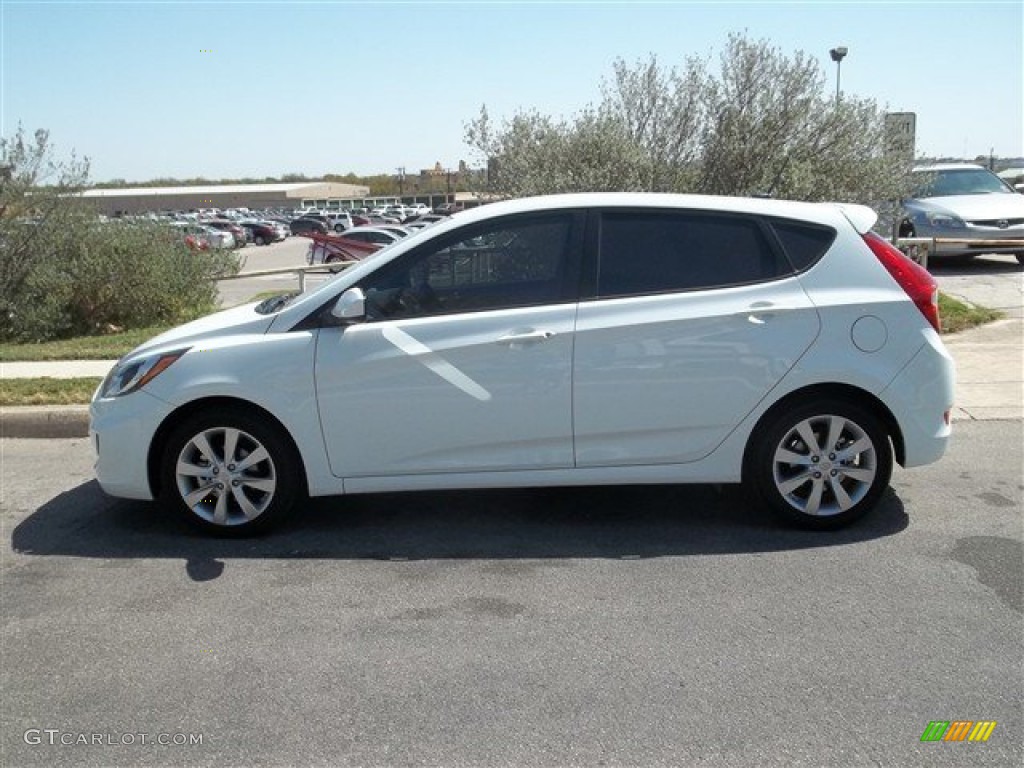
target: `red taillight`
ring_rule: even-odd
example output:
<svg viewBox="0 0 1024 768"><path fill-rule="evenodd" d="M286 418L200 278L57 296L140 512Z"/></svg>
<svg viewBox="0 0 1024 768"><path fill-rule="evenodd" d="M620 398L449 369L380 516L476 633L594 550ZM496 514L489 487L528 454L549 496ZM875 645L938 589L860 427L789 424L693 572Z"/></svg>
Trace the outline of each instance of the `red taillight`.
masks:
<svg viewBox="0 0 1024 768"><path fill-rule="evenodd" d="M869 232L862 237L870 249L911 299L936 331L940 331L940 322L938 304L938 287L933 277L922 267L874 232Z"/></svg>

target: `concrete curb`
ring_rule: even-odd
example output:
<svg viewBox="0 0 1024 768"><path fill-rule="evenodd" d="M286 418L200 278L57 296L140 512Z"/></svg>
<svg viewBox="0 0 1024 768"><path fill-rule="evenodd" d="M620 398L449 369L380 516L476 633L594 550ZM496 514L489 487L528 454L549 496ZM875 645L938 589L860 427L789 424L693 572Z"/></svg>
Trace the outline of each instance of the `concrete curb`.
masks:
<svg viewBox="0 0 1024 768"><path fill-rule="evenodd" d="M25 406L0 408L0 438L79 438L88 436L89 418L89 405L67 405L65 406Z"/></svg>

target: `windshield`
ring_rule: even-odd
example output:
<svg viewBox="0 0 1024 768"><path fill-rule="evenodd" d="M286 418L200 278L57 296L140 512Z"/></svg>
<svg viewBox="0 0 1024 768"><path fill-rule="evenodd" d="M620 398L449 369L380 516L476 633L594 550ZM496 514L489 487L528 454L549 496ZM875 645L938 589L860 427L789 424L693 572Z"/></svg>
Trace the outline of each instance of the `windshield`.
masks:
<svg viewBox="0 0 1024 768"><path fill-rule="evenodd" d="M939 197L964 195L1014 193L1005 183L994 174L982 168L975 169L962 169L935 171L920 171L914 173L914 197L918 198Z"/></svg>

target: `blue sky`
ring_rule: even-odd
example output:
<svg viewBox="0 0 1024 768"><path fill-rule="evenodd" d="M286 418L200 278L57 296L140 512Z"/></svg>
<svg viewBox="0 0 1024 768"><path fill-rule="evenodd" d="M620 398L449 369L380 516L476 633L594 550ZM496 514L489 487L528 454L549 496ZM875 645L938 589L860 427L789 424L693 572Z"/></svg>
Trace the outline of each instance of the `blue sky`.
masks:
<svg viewBox="0 0 1024 768"><path fill-rule="evenodd" d="M842 67L842 91L875 100L891 110L917 112L917 149L930 155L1023 155L1024 2L1003 2L561 2L63 2L0 0L0 134L10 136L21 122L27 130L48 128L59 157L74 151L91 159L93 180L204 177L279 176L285 173L391 173L474 160L463 140L464 125L485 105L498 120L524 108L564 117L597 99L617 57L633 62L654 52L664 64L680 63L689 55L718 57L731 31L769 40L788 54L801 49L819 59L833 90L835 70L827 51L840 44L850 48Z"/></svg>

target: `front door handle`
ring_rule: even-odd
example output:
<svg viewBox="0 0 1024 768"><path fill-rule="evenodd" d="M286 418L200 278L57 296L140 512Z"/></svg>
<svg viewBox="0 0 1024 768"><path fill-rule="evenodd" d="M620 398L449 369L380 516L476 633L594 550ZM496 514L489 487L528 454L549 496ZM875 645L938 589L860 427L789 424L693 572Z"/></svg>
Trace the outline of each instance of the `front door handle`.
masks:
<svg viewBox="0 0 1024 768"><path fill-rule="evenodd" d="M553 331L545 330L533 330L522 332L513 332L503 336L498 339L496 343L508 345L513 348L521 348L527 345L533 344L545 341L556 335Z"/></svg>

